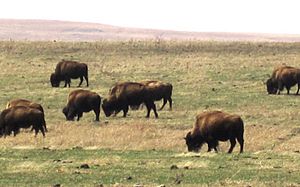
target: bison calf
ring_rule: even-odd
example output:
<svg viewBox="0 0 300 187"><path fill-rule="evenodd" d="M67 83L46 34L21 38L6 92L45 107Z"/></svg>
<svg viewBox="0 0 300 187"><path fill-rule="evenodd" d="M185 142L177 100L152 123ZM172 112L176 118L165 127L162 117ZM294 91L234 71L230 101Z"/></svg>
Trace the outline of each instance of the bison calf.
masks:
<svg viewBox="0 0 300 187"><path fill-rule="evenodd" d="M28 128L32 126L35 131L35 136L37 135L39 131L41 131L44 137L45 135L44 128L46 124L44 117L44 113L43 113L39 110L32 108L24 106L14 106L3 110L0 116L0 135L5 135L3 136L10 135L12 131L13 132L15 137L19 132L21 127L22 128Z"/></svg>
<svg viewBox="0 0 300 187"><path fill-rule="evenodd" d="M243 151L244 139L243 140L244 126L242 119L237 115L232 115L219 111L213 111L211 112L205 112L197 115L195 124L192 131L188 132L185 138L187 147L188 147L188 151L193 151L198 152L203 144L206 143L208 144L208 151L211 151L212 147L217 152L218 141L225 141L230 140L231 145L228 153L232 152L237 140L240 145L240 153L244 152Z"/></svg>
<svg viewBox="0 0 300 187"><path fill-rule="evenodd" d="M83 78L85 78L87 84L87 88L89 86L88 79L88 68L87 64L74 61L69 61L61 60L63 61L59 62L56 66L55 72L51 74L50 79L50 80L52 87L59 87L61 81L65 81L65 83L64 87L66 87L68 85L70 88L71 79L75 79L80 78L80 82L78 86L79 87L80 87L83 81Z"/></svg>
<svg viewBox="0 0 300 187"><path fill-rule="evenodd" d="M96 116L96 121L99 121L100 111L101 98L97 93L86 90L78 89L80 90L75 90L70 93L68 97L68 102L66 106L67 107L64 107L62 112L63 112L66 118L66 120L73 120L77 115L77 122L82 117L83 113L84 112L88 112L92 110L93 110Z"/></svg>
<svg viewBox="0 0 300 187"><path fill-rule="evenodd" d="M288 66L280 66L274 70L270 79L268 79L266 83L267 89L268 94L276 94L276 93L280 94L280 90L281 92L284 88L284 86L287 90L287 93L288 95L291 88L291 87L297 84L298 86L298 88L296 94L300 93L299 92L300 86L300 69Z"/></svg>
<svg viewBox="0 0 300 187"><path fill-rule="evenodd" d="M44 110L42 106L40 104L36 103L33 102L25 99L15 99L11 100L7 103L6 108L9 108L15 106L24 106L32 108L39 110L44 114ZM47 133L48 131L45 123L44 129ZM30 129L33 130L33 129L34 128Z"/></svg>

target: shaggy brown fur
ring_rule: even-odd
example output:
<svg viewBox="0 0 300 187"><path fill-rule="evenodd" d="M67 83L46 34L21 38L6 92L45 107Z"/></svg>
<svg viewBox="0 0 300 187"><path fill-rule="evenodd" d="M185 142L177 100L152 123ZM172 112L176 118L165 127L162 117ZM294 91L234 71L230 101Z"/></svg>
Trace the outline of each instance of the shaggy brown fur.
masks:
<svg viewBox="0 0 300 187"><path fill-rule="evenodd" d="M41 131L44 137L45 135L44 128L46 124L44 117L44 112L43 114L40 110L24 106L14 106L3 110L0 116L0 135L5 135L3 136L10 135L12 131L13 132L15 137L19 132L21 127L22 128L28 128L32 126L35 131L35 136L37 135L39 131Z"/></svg>
<svg viewBox="0 0 300 187"><path fill-rule="evenodd" d="M218 141L225 141L230 140L231 145L228 153L231 153L236 143L236 138L240 145L240 153L244 152L243 151L244 139L243 140L244 126L242 119L237 115L233 115L229 114L219 111L214 111L210 112L204 112L196 116L196 122L192 130L193 131L188 132L185 138L188 149L188 151L199 151L201 147L204 143L208 143L208 151L211 151L212 147L217 152Z"/></svg>
<svg viewBox="0 0 300 187"><path fill-rule="evenodd" d="M25 99L15 99L11 100L7 103L6 108L7 108L15 106L26 106L32 108L34 108L41 111L43 113L44 113L44 109L43 108L40 104L36 103L33 102ZM47 128L45 125L44 128L45 132L48 132ZM33 130L33 129L34 128L30 129Z"/></svg>
<svg viewBox="0 0 300 187"><path fill-rule="evenodd" d="M125 118L129 109L129 106L137 106L141 104L141 103L145 103L145 104L147 108L147 116L145 117L149 117L151 109L153 109L155 116L158 117L158 115L156 111L156 107L154 103L154 99L151 97L151 93L149 89L144 85L140 83L132 82L123 82L115 84L113 88L111 88L109 97L108 98L103 100L102 108L105 113L106 116L108 117L115 112L117 113L119 111L123 110L123 115Z"/></svg>
<svg viewBox="0 0 300 187"><path fill-rule="evenodd" d="M290 88L295 85L296 85L297 83L298 87L296 94L300 93L299 92L300 86L300 69L288 66L281 66L273 70L273 72L271 78L267 80L266 84L267 88L267 92L270 94L280 94L280 90L281 92L284 88L284 86L287 90L287 94L289 94Z"/></svg>
<svg viewBox="0 0 300 187"><path fill-rule="evenodd" d="M67 107L64 107L62 112L63 112L66 118L66 120L73 120L77 115L77 122L82 117L83 113L84 112L88 112L92 110L93 110L96 116L96 121L99 121L100 111L101 98L97 93L86 90L79 89L71 92L68 97L68 102L66 106Z"/></svg>
<svg viewBox="0 0 300 187"><path fill-rule="evenodd" d="M80 78L80 82L78 86L79 87L80 87L83 81L83 78L85 78L87 84L87 88L89 86L88 79L88 68L87 64L74 61L68 61L62 60L62 61L58 63L56 67L55 72L51 74L50 79L50 80L52 87L59 87L61 81L65 81L65 83L64 87L66 87L68 85L70 88L71 79L75 79Z"/></svg>

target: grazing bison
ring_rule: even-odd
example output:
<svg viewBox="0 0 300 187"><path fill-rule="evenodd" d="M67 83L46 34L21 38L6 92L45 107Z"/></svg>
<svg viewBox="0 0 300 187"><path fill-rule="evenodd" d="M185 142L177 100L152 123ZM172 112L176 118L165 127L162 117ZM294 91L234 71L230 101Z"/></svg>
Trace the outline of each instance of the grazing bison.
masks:
<svg viewBox="0 0 300 187"><path fill-rule="evenodd" d="M270 79L268 79L266 83L267 89L268 94L280 94L280 90L281 92L284 88L284 86L287 90L287 94L289 94L290 88L295 85L296 85L297 83L298 87L296 94L298 95L300 87L300 69L288 66L280 66L274 70Z"/></svg>
<svg viewBox="0 0 300 187"><path fill-rule="evenodd" d="M12 100L11 100L7 103L6 108L7 108L15 106L26 106L32 108L34 108L41 111L43 114L44 112L43 108L40 104L36 103L33 102L25 99L14 99ZM46 122L45 124L44 129L47 133L48 131L46 126ZM34 128L30 129L33 130L33 129Z"/></svg>
<svg viewBox="0 0 300 187"><path fill-rule="evenodd" d="M63 112L66 118L66 120L73 120L77 115L77 122L82 117L83 113L84 112L88 112L92 110L93 110L96 116L96 121L99 121L100 110L101 98L97 93L86 90L79 89L71 92L68 97L68 101L67 105L63 108Z"/></svg>
<svg viewBox="0 0 300 187"><path fill-rule="evenodd" d="M146 117L149 118L151 109L153 109L156 119L158 115L156 111L156 107L154 103L154 99L152 98L151 91L144 84L133 82L121 82L123 83L118 83L110 90L110 94L108 98L103 100L102 108L106 116L108 117L115 112L119 112L119 111L123 110L123 117L126 117L127 113L129 109L129 106L138 106L142 103L146 104L147 109L147 113Z"/></svg>
<svg viewBox="0 0 300 187"><path fill-rule="evenodd" d="M10 135L12 131L13 132L15 137L20 131L20 128L28 128L32 126L35 131L35 136L37 135L39 131L41 131L44 137L45 135L44 128L46 124L44 117L44 113L37 109L24 106L13 106L11 107L3 110L1 114L0 115L0 135L5 135L3 136Z"/></svg>
<svg viewBox="0 0 300 187"><path fill-rule="evenodd" d="M66 87L68 85L70 88L71 79L75 79L80 78L80 82L78 86L79 87L80 87L83 81L83 78L85 78L87 84L87 88L89 86L88 81L88 68L87 64L74 61L69 61L61 60L56 66L55 72L51 74L50 79L50 80L52 87L59 87L61 81L65 81L65 83L64 87Z"/></svg>
<svg viewBox="0 0 300 187"><path fill-rule="evenodd" d="M169 104L170 111L172 108L172 97L171 99L173 86L169 83L164 83L160 81L156 81L150 80L152 81L142 81L141 83L145 85L149 90L151 94L151 96L155 101L159 101L159 100L163 99L163 104L159 110L162 110L167 102L168 100Z"/></svg>
<svg viewBox="0 0 300 187"><path fill-rule="evenodd" d="M244 141L243 137L244 129L244 125L242 119L237 115L232 115L218 111L214 111L210 112L206 112L199 114L196 118L196 122L192 130L193 131L188 132L185 138L188 149L188 151L193 151L198 152L203 144L206 143L208 144L208 151L211 151L212 147L217 152L218 141L225 141L230 140L231 145L228 153L231 153L236 143L236 138L240 145L240 153L244 152L243 151L243 147Z"/></svg>

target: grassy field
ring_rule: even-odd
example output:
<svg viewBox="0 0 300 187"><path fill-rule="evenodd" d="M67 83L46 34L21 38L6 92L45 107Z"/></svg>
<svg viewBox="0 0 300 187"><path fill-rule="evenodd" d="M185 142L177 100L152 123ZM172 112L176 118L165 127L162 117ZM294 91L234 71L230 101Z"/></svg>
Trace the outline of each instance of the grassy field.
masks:
<svg viewBox="0 0 300 187"><path fill-rule="evenodd" d="M285 90L282 95L267 95L264 83L276 66L283 64L299 67L300 55L300 43L260 43L238 42L177 42L173 41L83 42L0 42L0 64L3 69L0 73L0 106L4 109L8 100L15 98L26 98L42 104L45 110L47 126L49 130L44 139L40 134L35 139L33 133L26 130L15 137L0 138L0 186L49 186L57 184L64 186L94 186L101 185L132 186L137 183L147 186L157 186L163 184L170 186L300 186L300 118L299 113L300 97L294 95L296 88L291 89L292 95L287 95ZM117 117L106 118L101 111L100 122L95 122L93 113L85 113L79 122L66 122L61 110L66 104L68 93L76 88L80 80L72 80L71 88L51 88L49 81L50 74L54 71L56 63L62 59L71 59L87 63L89 67L90 90L97 92L103 97L107 96L110 87L117 81L136 81L152 79L173 83L173 111L168 111L168 104L164 110L158 112L159 118L155 120L153 112L149 119L145 118L146 110L130 111L128 118L122 118L120 113ZM196 114L206 110L220 110L241 115L245 125L245 153L238 154L239 144L232 155L226 154L230 144L226 142L220 144L220 153L206 153L206 145L199 154L187 153L183 137L192 128ZM84 168L84 164L88 164L89 168Z"/></svg>

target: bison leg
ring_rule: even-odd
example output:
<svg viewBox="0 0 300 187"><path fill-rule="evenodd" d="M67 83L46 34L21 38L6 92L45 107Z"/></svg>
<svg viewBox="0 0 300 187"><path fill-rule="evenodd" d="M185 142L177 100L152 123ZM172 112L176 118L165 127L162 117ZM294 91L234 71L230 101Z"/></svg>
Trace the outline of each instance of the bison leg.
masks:
<svg viewBox="0 0 300 187"><path fill-rule="evenodd" d="M243 137L237 137L238 142L240 145L240 153L244 152L243 151L244 141Z"/></svg>
<svg viewBox="0 0 300 187"><path fill-rule="evenodd" d="M45 137L45 133L43 125L42 126L41 124L40 129L43 135L43 137Z"/></svg>
<svg viewBox="0 0 300 187"><path fill-rule="evenodd" d="M231 143L230 150L229 148L228 153L231 153L232 152L234 147L235 147L236 143L236 142L235 138L231 138L230 141L230 145Z"/></svg>
<svg viewBox="0 0 300 187"><path fill-rule="evenodd" d="M149 118L150 114L150 110L151 110L150 106L147 104L146 103L147 113L146 118Z"/></svg>
<svg viewBox="0 0 300 187"><path fill-rule="evenodd" d="M208 148L207 152L210 152L211 150L211 148L208 144Z"/></svg>
<svg viewBox="0 0 300 187"><path fill-rule="evenodd" d="M83 77L81 75L80 80L80 82L78 86L79 87L80 87L83 81Z"/></svg>
<svg viewBox="0 0 300 187"><path fill-rule="evenodd" d="M159 110L162 110L166 104L167 103L167 99L163 98L163 104Z"/></svg>
<svg viewBox="0 0 300 187"><path fill-rule="evenodd" d="M48 132L47 128L45 123L44 122L43 127L45 132Z"/></svg>
<svg viewBox="0 0 300 187"><path fill-rule="evenodd" d="M113 114L113 117L116 117L117 115L121 110L117 109L119 110L115 110Z"/></svg>
<svg viewBox="0 0 300 187"><path fill-rule="evenodd" d="M70 87L71 79L69 78L65 78L65 83L64 87L67 87L67 84L69 88Z"/></svg>
<svg viewBox="0 0 300 187"><path fill-rule="evenodd" d="M168 100L169 104L169 110L172 110L172 100L171 96Z"/></svg>
<svg viewBox="0 0 300 187"><path fill-rule="evenodd" d="M208 143L208 152L210 152L212 148L216 151L214 152L218 152L217 148L218 144L218 141L214 140L213 140L209 142Z"/></svg>
<svg viewBox="0 0 300 187"><path fill-rule="evenodd" d="M65 80L65 83L64 87L67 87L67 80Z"/></svg>
<svg viewBox="0 0 300 187"><path fill-rule="evenodd" d="M83 113L82 112L78 112L77 119L78 122L79 120L83 115Z"/></svg>
<svg viewBox="0 0 300 187"><path fill-rule="evenodd" d="M158 118L158 115L156 110L156 106L153 102L153 107L152 108L154 112L156 118Z"/></svg>
<svg viewBox="0 0 300 187"><path fill-rule="evenodd" d="M288 96L289 95L290 89L290 87L286 87L287 91Z"/></svg>
<svg viewBox="0 0 300 187"><path fill-rule="evenodd" d="M16 136L18 132L15 130L13 132L14 138Z"/></svg>
<svg viewBox="0 0 300 187"><path fill-rule="evenodd" d="M96 109L95 111L94 109L94 112L96 116L96 121L99 121L100 110Z"/></svg>
<svg viewBox="0 0 300 187"><path fill-rule="evenodd" d="M35 136L36 138L39 130L37 127L36 127L34 128L35 132Z"/></svg>
<svg viewBox="0 0 300 187"><path fill-rule="evenodd" d="M298 88L296 94L297 95L298 95L300 87L299 83L298 86Z"/></svg>
<svg viewBox="0 0 300 187"><path fill-rule="evenodd" d="M83 77L85 78L87 84L87 88L89 86L88 77L87 75Z"/></svg>
<svg viewBox="0 0 300 187"><path fill-rule="evenodd" d="M156 118L158 118L158 115L156 110L156 106L152 100L151 102L147 102L146 105L147 109L147 113L146 118L149 118L151 109L153 109L154 113Z"/></svg>
<svg viewBox="0 0 300 187"><path fill-rule="evenodd" d="M280 95L280 90L281 92L284 88L284 86L282 82L280 80L278 83L278 93L276 94ZM289 91L288 92L289 94Z"/></svg>
<svg viewBox="0 0 300 187"><path fill-rule="evenodd" d="M123 110L123 117L126 117L127 114L129 109L128 105L124 107Z"/></svg>

